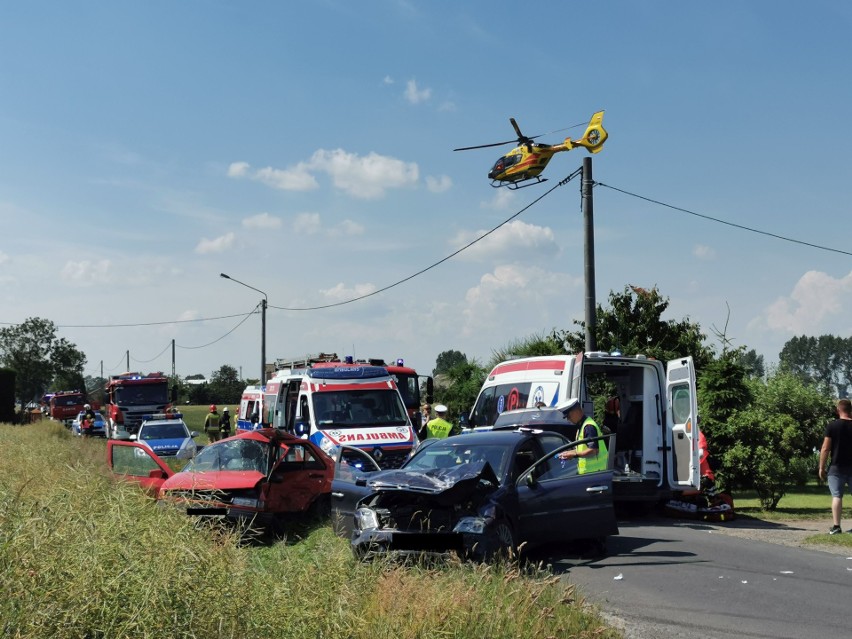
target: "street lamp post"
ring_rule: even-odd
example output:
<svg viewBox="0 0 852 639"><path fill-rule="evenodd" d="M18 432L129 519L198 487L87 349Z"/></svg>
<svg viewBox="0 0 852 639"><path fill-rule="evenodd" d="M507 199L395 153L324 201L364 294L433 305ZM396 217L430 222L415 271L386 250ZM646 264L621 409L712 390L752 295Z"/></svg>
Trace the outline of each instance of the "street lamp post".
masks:
<svg viewBox="0 0 852 639"><path fill-rule="evenodd" d="M260 386L265 385L266 377L266 311L268 303L268 298L265 292L235 279L224 273L220 273L220 277L233 281L257 292L261 293L264 297L261 302L262 318L261 343L261 365Z"/></svg>

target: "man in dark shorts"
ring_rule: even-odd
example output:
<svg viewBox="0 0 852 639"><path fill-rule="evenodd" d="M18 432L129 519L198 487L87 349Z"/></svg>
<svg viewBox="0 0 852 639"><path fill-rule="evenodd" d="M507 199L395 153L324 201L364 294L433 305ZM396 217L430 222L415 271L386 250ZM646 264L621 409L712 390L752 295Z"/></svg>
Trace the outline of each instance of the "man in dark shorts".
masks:
<svg viewBox="0 0 852 639"><path fill-rule="evenodd" d="M832 507L833 525L829 531L830 536L842 532L840 524L842 508L842 501L845 485L852 489L852 402L848 399L842 399L837 402L836 407L838 418L827 425L825 431L825 438L820 452L819 467L819 476L822 481L827 481L832 498ZM829 454L831 459L830 464L826 470L826 464Z"/></svg>

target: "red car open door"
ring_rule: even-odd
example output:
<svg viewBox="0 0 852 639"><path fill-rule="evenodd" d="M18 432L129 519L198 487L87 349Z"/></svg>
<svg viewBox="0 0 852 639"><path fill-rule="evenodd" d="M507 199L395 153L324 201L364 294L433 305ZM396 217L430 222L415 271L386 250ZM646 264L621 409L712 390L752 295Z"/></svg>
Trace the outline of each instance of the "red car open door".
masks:
<svg viewBox="0 0 852 639"><path fill-rule="evenodd" d="M107 447L107 463L114 474L122 478L139 483L147 493L156 496L159 492L161 485L175 473L155 454L147 448L137 443L117 440L109 440Z"/></svg>

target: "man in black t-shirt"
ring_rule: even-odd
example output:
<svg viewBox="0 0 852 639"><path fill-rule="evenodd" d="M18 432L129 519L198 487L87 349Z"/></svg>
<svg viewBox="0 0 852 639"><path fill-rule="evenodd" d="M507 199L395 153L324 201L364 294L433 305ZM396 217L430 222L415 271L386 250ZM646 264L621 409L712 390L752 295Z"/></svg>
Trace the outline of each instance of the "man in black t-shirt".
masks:
<svg viewBox="0 0 852 639"><path fill-rule="evenodd" d="M837 402L836 407L838 418L826 426L824 441L820 452L819 467L819 478L824 481L827 479L830 492L832 496L832 507L833 525L828 534L833 535L843 532L840 525L844 487L849 486L852 490L852 402L848 399L842 399ZM830 465L826 468L829 453L831 458Z"/></svg>

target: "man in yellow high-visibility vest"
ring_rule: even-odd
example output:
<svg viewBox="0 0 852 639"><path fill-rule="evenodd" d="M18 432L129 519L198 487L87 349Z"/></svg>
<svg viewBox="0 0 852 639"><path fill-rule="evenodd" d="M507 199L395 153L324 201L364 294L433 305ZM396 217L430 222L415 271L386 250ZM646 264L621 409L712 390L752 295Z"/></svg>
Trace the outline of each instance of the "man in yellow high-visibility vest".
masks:
<svg viewBox="0 0 852 639"><path fill-rule="evenodd" d="M434 407L437 417L426 424L425 433L427 438L445 438L453 434L454 425L445 419L448 409L444 404L439 404Z"/></svg>
<svg viewBox="0 0 852 639"><path fill-rule="evenodd" d="M575 449L566 451L558 455L560 459L578 458L578 473L583 474L597 472L607 469L608 459L608 450L604 439L577 445ZM585 415L578 399L573 398L563 405L558 407L571 422L578 425L576 440L589 439L603 436L600 428L592 418Z"/></svg>

